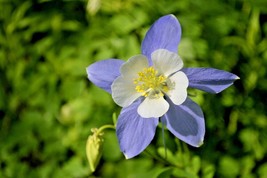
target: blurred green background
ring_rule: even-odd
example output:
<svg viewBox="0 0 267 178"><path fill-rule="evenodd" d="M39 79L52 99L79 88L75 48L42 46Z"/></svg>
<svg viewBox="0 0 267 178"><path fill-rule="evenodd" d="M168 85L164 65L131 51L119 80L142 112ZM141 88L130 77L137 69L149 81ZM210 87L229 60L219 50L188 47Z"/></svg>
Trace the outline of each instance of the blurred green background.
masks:
<svg viewBox="0 0 267 178"><path fill-rule="evenodd" d="M174 177L193 178L202 177L209 178L213 177L266 178L267 174L267 70L267 0L228 0L224 1L216 0L99 0L79 1L57 0L53 1L43 0L0 0L0 178L34 177L43 178L49 177L62 178L104 177L121 178L163 178ZM126 60L130 57L140 53L140 44L146 32L153 22L162 16L173 13L180 21L183 32L179 50L186 67L211 67L229 71L239 76L241 80L236 81L234 85L218 95L214 95L190 89L191 98L201 106L205 115L206 125L206 134L203 147L194 148L182 143L167 131L164 136L167 148L167 156L165 160L161 129L157 130L156 136L151 145L138 157L126 161L120 150L114 130L105 131L103 147L103 155L95 173L90 171L85 151L86 140L92 128L112 123L112 113L119 114L120 108L114 104L109 94L88 82L85 68L93 62L113 57Z"/></svg>

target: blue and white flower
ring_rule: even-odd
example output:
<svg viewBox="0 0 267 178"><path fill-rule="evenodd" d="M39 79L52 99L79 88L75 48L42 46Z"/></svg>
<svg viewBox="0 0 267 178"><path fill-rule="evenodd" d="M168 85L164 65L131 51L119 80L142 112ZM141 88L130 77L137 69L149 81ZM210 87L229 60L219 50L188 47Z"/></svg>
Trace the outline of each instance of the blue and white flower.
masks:
<svg viewBox="0 0 267 178"><path fill-rule="evenodd" d="M87 67L87 72L89 80L101 88L112 94L112 98L119 106L123 107L117 122L116 131L120 147L126 158L131 158L139 154L149 145L153 138L160 118L162 123L166 126L168 130L181 140L193 146L198 147L203 143L205 131L205 126L203 113L200 107L187 96L187 87L196 88L211 93L218 93L230 86L239 77L231 73L213 68L183 68L183 62L177 53L178 45L180 41L181 33L181 28L178 20L172 15L166 15L157 20L148 31L142 43L142 54L131 57L127 62L117 59L109 59L97 62Z"/></svg>

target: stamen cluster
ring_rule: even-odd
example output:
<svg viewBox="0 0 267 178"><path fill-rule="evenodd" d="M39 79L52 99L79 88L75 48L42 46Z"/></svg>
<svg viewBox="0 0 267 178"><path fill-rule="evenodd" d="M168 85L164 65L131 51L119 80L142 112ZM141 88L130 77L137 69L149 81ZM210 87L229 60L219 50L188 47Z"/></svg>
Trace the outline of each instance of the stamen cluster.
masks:
<svg viewBox="0 0 267 178"><path fill-rule="evenodd" d="M154 99L164 96L164 92L165 93L169 91L169 88L167 84L169 79L163 75L157 73L159 72L153 67L147 67L149 68L144 68L143 71L139 72L138 75L139 77L136 79L134 79L134 84L136 85L135 89L137 92L142 93L142 96L151 98L151 99L155 98Z"/></svg>

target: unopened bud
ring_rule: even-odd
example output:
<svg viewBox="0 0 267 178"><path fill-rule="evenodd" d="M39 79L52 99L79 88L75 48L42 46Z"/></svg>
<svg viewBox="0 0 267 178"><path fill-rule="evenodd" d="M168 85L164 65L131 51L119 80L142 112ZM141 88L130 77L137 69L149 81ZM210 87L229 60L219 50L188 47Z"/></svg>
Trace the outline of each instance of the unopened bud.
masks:
<svg viewBox="0 0 267 178"><path fill-rule="evenodd" d="M98 12L101 6L101 0L88 0L87 6L86 9L89 14L93 16Z"/></svg>
<svg viewBox="0 0 267 178"><path fill-rule="evenodd" d="M86 145L86 151L87 157L91 171L94 172L97 166L102 155L102 149L103 137L102 139L103 134L102 132L98 132L98 129L94 128L95 129L92 129L93 134L88 137Z"/></svg>

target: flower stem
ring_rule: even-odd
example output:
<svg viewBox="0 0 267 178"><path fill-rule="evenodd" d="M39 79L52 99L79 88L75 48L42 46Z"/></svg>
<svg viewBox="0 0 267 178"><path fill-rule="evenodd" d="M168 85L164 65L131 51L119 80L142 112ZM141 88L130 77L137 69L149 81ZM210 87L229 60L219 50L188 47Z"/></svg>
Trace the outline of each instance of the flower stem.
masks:
<svg viewBox="0 0 267 178"><path fill-rule="evenodd" d="M97 134L101 133L103 130L111 128L109 129L115 129L115 126L113 125L105 125L103 126L98 129L97 130Z"/></svg>

